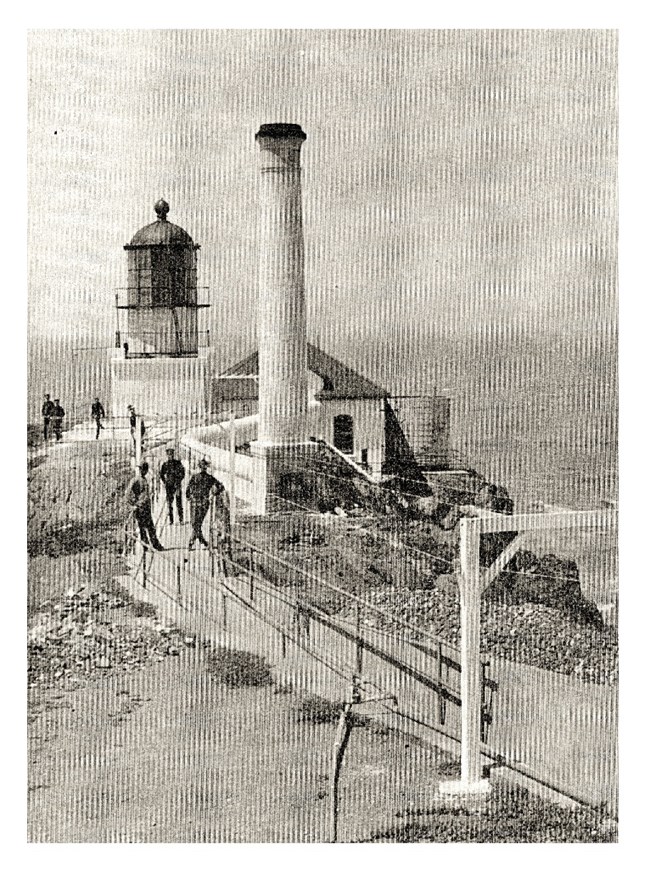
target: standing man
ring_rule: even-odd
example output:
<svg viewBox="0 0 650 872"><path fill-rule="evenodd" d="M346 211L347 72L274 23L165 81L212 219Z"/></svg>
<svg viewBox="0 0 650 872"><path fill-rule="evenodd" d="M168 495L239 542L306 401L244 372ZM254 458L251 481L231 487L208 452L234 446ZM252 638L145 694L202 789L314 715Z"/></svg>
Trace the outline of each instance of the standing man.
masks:
<svg viewBox="0 0 650 872"><path fill-rule="evenodd" d="M57 441L60 441L62 437L63 417L65 416L65 410L61 407L59 399L55 399L54 402L50 417L52 425L52 429Z"/></svg>
<svg viewBox="0 0 650 872"><path fill-rule="evenodd" d="M48 440L52 412L54 408L54 405L50 399L50 394L44 394L44 402L42 407L43 427L43 434L44 440Z"/></svg>
<svg viewBox="0 0 650 872"><path fill-rule="evenodd" d="M137 419L134 407L130 404L127 408L129 420L130 433L135 448L135 440Z"/></svg>
<svg viewBox="0 0 650 872"><path fill-rule="evenodd" d="M162 465L160 471L160 478L165 487L166 497L170 524L174 523L173 505L175 499L178 515L179 523L183 525L182 482L185 476L185 469L181 461L174 456L175 452L173 446L167 449L167 459Z"/></svg>
<svg viewBox="0 0 650 872"><path fill-rule="evenodd" d="M96 397L92 405L91 416L96 425L96 439L99 439L100 430L104 429L101 421L105 416L105 411L98 397Z"/></svg>
<svg viewBox="0 0 650 872"><path fill-rule="evenodd" d="M158 539L152 516L151 495L149 482L146 477L149 470L148 462L142 462L139 466L139 474L134 477L129 484L126 495L134 517L137 523L141 541L159 551L165 550L163 546Z"/></svg>
<svg viewBox="0 0 650 872"><path fill-rule="evenodd" d="M207 459L200 459L199 464L200 471L191 477L186 490L186 497L190 503L192 532L188 547L191 551L197 538L206 548L210 546L203 535L202 525L210 506L210 500L213 495L221 496L225 489L221 482L207 472L208 463Z"/></svg>

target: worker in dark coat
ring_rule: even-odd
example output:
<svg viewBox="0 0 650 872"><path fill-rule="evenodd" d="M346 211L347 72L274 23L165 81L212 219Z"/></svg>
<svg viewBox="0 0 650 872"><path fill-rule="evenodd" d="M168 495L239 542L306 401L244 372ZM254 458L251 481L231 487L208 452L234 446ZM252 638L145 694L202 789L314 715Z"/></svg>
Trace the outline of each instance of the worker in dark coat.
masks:
<svg viewBox="0 0 650 872"><path fill-rule="evenodd" d="M135 447L137 418L135 410L133 406L129 405L127 408L129 420L130 433L134 447Z"/></svg>
<svg viewBox="0 0 650 872"><path fill-rule="evenodd" d="M134 449L135 452L137 421L137 417L135 409L131 404L127 408L129 415L129 422L130 432ZM140 429L141 449L144 443L144 439L146 430L143 418L140 418Z"/></svg>
<svg viewBox="0 0 650 872"><path fill-rule="evenodd" d="M91 416L95 423L96 427L96 439L99 439L100 430L104 429L103 425L101 422L105 417L105 411L98 397L96 397L91 408Z"/></svg>
<svg viewBox="0 0 650 872"><path fill-rule="evenodd" d="M210 502L213 497L220 497L222 500L226 493L223 484L207 472L208 460L203 459L199 461L200 471L191 477L186 490L186 497L190 503L192 532L188 548L192 549L196 540L209 547L208 543L203 535L202 525L210 507Z"/></svg>
<svg viewBox="0 0 650 872"><path fill-rule="evenodd" d="M166 496L170 524L174 524L174 513L173 509L175 500L179 523L183 525L182 482L185 476L185 469L182 462L174 456L175 454L174 448L167 448L167 459L162 465L160 471L160 478L164 484Z"/></svg>
<svg viewBox="0 0 650 872"><path fill-rule="evenodd" d="M65 415L65 410L61 407L59 399L55 399L54 402L50 417L52 429L57 441L60 441L62 437L63 419Z"/></svg>
<svg viewBox="0 0 650 872"><path fill-rule="evenodd" d="M44 441L48 439L52 413L54 406L49 394L44 394L44 402L42 407L43 427L43 435Z"/></svg>
<svg viewBox="0 0 650 872"><path fill-rule="evenodd" d="M151 494L149 482L146 477L149 470L148 462L142 462L139 466L139 474L132 479L128 486L126 496L138 526L141 541L155 549L161 551L165 549L158 539L152 516Z"/></svg>

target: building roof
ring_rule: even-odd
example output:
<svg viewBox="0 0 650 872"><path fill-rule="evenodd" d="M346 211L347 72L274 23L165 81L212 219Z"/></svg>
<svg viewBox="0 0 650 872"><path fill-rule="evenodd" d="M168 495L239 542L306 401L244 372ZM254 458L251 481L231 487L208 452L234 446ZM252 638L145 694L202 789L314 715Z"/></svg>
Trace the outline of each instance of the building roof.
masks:
<svg viewBox="0 0 650 872"><path fill-rule="evenodd" d="M378 399L387 397L388 393L382 388L358 373L350 367L327 354L312 344L308 344L308 368L324 381L324 387L317 396L323 399ZM225 377L259 375L259 370L258 351L256 351L222 374Z"/></svg>
<svg viewBox="0 0 650 872"><path fill-rule="evenodd" d="M179 226L167 221L169 206L162 198L153 206L159 218L154 222L145 226L137 231L126 248L133 246L146 246L169 245L194 246L193 240L187 232Z"/></svg>

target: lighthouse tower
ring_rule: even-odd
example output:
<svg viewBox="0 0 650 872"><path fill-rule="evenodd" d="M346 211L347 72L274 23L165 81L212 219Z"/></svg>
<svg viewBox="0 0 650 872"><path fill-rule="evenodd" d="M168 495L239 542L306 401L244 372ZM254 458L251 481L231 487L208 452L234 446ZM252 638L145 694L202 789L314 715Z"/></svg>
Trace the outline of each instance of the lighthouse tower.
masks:
<svg viewBox="0 0 650 872"><path fill-rule="evenodd" d="M167 220L169 206L162 198L155 205L157 220L139 230L124 248L127 252L128 278L125 298L117 297L119 349L111 361L112 395L112 416L125 415L127 406L133 405L138 413L150 418L177 418L189 422L201 422L206 415L206 361L204 349L199 347L198 312L207 305L197 302L197 254L199 247L185 230Z"/></svg>

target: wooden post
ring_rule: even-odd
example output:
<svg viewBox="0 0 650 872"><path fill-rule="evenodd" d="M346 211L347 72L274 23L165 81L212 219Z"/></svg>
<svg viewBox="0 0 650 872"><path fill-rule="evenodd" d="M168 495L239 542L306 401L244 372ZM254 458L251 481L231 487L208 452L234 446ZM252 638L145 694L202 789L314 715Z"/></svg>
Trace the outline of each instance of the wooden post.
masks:
<svg viewBox="0 0 650 872"><path fill-rule="evenodd" d="M486 742L487 738L487 725L484 717L486 709L486 689L487 667L487 663L483 662L481 664L481 713L480 732L481 742Z"/></svg>
<svg viewBox="0 0 650 872"><path fill-rule="evenodd" d="M148 577L147 556L147 548L143 543L142 547L143 549L142 556L142 586L145 590L147 586Z"/></svg>
<svg viewBox="0 0 650 872"><path fill-rule="evenodd" d="M176 569L177 593L178 602L180 603L182 598L181 589L181 568L180 564L177 564Z"/></svg>
<svg viewBox="0 0 650 872"><path fill-rule="evenodd" d="M212 580L215 576L215 565L214 542L213 522L214 520L214 500L211 496L210 501L210 506L208 515L209 523L209 537L208 535L209 547L210 573Z"/></svg>
<svg viewBox="0 0 650 872"><path fill-rule="evenodd" d="M134 553L136 569L136 580L137 578L138 570L141 575L142 583L142 587L146 589L145 552L145 548L143 543L138 534L134 541Z"/></svg>
<svg viewBox="0 0 650 872"><path fill-rule="evenodd" d="M357 601L356 606L356 676L360 679L363 668L363 654L364 648L363 639L361 635L361 628L360 605Z"/></svg>
<svg viewBox="0 0 650 872"><path fill-rule="evenodd" d="M479 571L479 557L480 535L475 527L461 521L460 540L461 570L460 589L461 599L461 754L461 781L469 786L478 784L481 780L480 751L481 670L480 661L480 617L481 583Z"/></svg>
<svg viewBox="0 0 650 872"><path fill-rule="evenodd" d="M442 793L459 795L482 794L490 791L489 781L481 778L481 673L480 650L480 606L482 590L479 562L480 529L473 519L462 518L460 522L460 554L461 570L459 579L461 628L460 639L461 668L460 685L461 707L461 781L441 782L440 789Z"/></svg>
<svg viewBox="0 0 650 872"><path fill-rule="evenodd" d="M141 416L136 415L135 422L136 420L135 432L134 436L135 440L135 460L136 468L140 466L142 455L142 444L141 421Z"/></svg>
<svg viewBox="0 0 650 872"><path fill-rule="evenodd" d="M340 773L345 752L348 743L351 730L350 715L353 703L347 702L341 712L337 728L333 750L330 781L330 842L336 843L338 838L339 784Z"/></svg>
<svg viewBox="0 0 650 872"><path fill-rule="evenodd" d="M444 725L446 721L446 699L440 694L438 694L438 717L440 725ZM438 642L438 676L440 684L443 685L443 660L442 643Z"/></svg>
<svg viewBox="0 0 650 872"><path fill-rule="evenodd" d="M230 412L230 427L229 434L230 440L229 444L230 450L230 469L229 467L231 490L229 501L230 529L231 536L234 530L236 519L236 444L234 423L235 419L234 412Z"/></svg>

